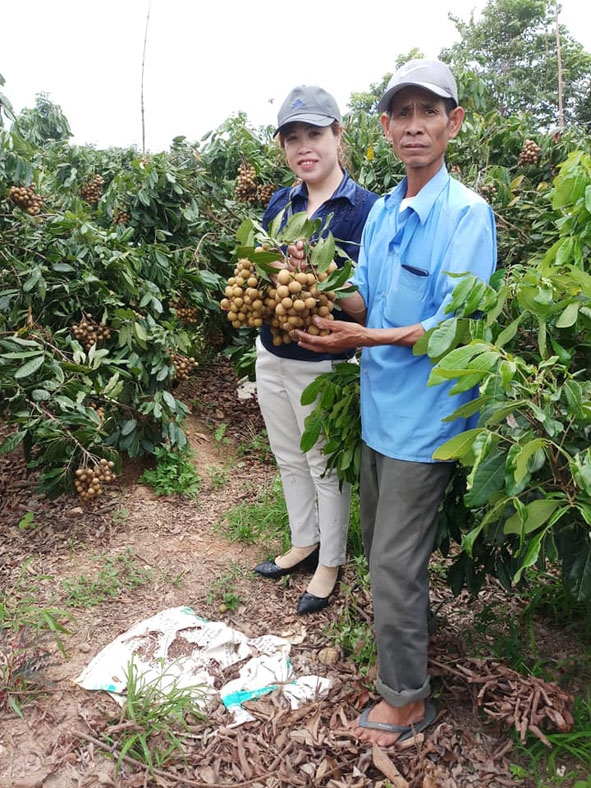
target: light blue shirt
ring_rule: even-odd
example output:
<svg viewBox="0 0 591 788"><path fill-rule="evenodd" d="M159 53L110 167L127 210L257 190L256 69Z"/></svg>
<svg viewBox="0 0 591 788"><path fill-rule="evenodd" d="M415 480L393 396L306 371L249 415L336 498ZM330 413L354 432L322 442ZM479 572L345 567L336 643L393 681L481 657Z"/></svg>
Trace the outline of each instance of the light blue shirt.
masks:
<svg viewBox="0 0 591 788"><path fill-rule="evenodd" d="M363 232L359 260L353 279L367 307L366 326L374 328L393 328L420 323L426 331L450 316L445 310L458 279L446 274L469 272L488 282L496 264L496 233L493 213L488 203L449 175L444 165L403 211L398 211L406 190L406 179L389 194L377 201L370 212ZM427 383L432 366L428 355L414 356L411 347L385 345L363 349L361 359L361 411L363 440L376 451L391 458L419 462L433 462L433 452L447 440L467 428L466 420L441 421L462 404L475 396L475 390L451 396L449 392L455 381L431 387Z"/></svg>

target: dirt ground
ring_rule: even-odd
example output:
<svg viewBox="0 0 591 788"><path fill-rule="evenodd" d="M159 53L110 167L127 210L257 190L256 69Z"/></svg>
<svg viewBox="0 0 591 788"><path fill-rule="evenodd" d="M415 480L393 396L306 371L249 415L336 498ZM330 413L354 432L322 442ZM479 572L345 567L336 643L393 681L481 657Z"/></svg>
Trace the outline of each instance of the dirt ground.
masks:
<svg viewBox="0 0 591 788"><path fill-rule="evenodd" d="M372 698L373 683L350 658L332 647L331 624L357 619L371 624L371 602L367 589L356 587L352 567L347 568L338 594L323 613L305 618L295 615L295 605L307 582L303 574L275 584L253 576L252 567L280 545L231 542L220 526L227 511L239 503L251 500L275 478L275 467L263 449L254 449L263 427L256 400L237 400L237 383L228 365L220 362L198 371L182 393L193 412L188 420L188 434L202 482L197 499L159 497L138 479L146 465L129 461L106 496L83 508L75 498L64 496L52 501L37 495L19 452L0 458L0 598L32 598L34 605L66 609L71 615L64 638L65 656L52 647L50 664L40 670L44 691L23 699L23 720L7 708L0 712L0 788L92 788L96 786L359 786L443 788L533 786L529 777L516 777L510 765L519 760L500 709L531 690L495 660L472 660L466 652L465 629L472 603L464 597L454 600L438 578L434 578L434 603L443 605L438 629L431 641L431 667L439 716L433 728L402 750L373 750L356 742L348 733L348 724ZM247 705L255 720L235 728L221 703L188 741L184 759L173 759L151 774L129 757L118 771L103 734L113 734L120 710L106 693L84 691L73 681L97 652L136 623L167 608L189 606L202 618L222 621L251 638L270 633L292 640L291 659L297 674L328 676L333 681L328 696L293 711L276 692ZM119 585L116 594L90 606L65 606L67 583L95 577L108 565L129 569L149 580ZM223 592L231 592L240 601L235 609L223 605ZM491 700L483 692L486 681L501 694ZM33 513L33 528L22 525L26 513Z"/></svg>

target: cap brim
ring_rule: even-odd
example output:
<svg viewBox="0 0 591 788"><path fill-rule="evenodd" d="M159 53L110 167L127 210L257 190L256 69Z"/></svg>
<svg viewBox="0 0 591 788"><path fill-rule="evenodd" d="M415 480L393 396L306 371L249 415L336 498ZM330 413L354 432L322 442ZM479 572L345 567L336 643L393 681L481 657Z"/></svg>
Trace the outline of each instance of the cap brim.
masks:
<svg viewBox="0 0 591 788"><path fill-rule="evenodd" d="M458 100L446 90L434 84L425 82L404 82L396 85L389 89L380 100L377 106L378 113L388 112L393 96L401 90L407 87L415 87L422 88L442 98L446 99L450 98L455 101L457 106Z"/></svg>
<svg viewBox="0 0 591 788"><path fill-rule="evenodd" d="M326 127L331 125L338 119L324 115L308 113L309 114L294 114L283 121L280 126L278 126L273 135L274 137L284 129L287 125L298 122L321 127Z"/></svg>

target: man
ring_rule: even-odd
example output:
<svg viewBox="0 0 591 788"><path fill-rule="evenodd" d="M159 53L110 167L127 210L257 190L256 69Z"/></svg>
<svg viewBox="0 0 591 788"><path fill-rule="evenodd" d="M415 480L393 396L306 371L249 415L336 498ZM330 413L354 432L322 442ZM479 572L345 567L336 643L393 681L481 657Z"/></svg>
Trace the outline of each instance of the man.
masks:
<svg viewBox="0 0 591 788"><path fill-rule="evenodd" d="M299 331L294 333L301 346L312 350L338 352L349 347L361 347L361 409L363 445L360 485L362 531L371 577L378 658L377 690L382 700L362 713L352 727L357 738L386 747L410 738L432 722L437 712L427 699L430 691L427 663L428 565L435 538L438 509L451 474L451 464L433 461L435 449L468 426L464 420L443 421L475 392L450 396L454 381L439 386L427 387L432 362L426 355L413 355L413 345L427 331L449 316L445 310L458 279L448 275L469 272L487 282L497 262L493 211L483 199L448 175L443 159L449 142L459 134L465 113L458 103L457 84L448 66L436 60L411 60L395 72L378 106L384 133L406 168L403 183L373 205L363 233L358 267L353 280L359 290L339 303L357 322L317 320L318 327L331 329L329 336L315 337Z"/></svg>

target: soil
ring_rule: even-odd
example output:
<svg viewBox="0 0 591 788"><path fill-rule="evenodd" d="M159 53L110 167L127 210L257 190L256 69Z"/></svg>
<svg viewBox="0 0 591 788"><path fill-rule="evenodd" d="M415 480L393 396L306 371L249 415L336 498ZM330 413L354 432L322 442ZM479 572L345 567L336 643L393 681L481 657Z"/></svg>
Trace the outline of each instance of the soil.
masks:
<svg viewBox="0 0 591 788"><path fill-rule="evenodd" d="M52 499L36 494L34 473L27 469L20 450L0 457L0 608L54 608L66 612L63 655L49 639L28 648L37 660L21 667L28 674L27 694L18 696L23 718L3 703L0 685L0 788L90 788L94 786L359 786L443 788L533 786L534 781L510 765L520 762L503 703L519 721L514 699L527 696L531 708L532 686L497 660L469 658L466 633L484 605L507 605L506 597L492 584L484 602L452 597L436 571L433 578L433 604L440 609L437 632L431 638L431 669L439 714L434 726L403 748L381 750L358 743L348 732L348 723L373 699L374 672L335 643L334 630L365 623L371 639L371 599L367 588L359 586L352 566L347 566L338 592L327 609L309 618L295 615L296 602L306 586L306 576L298 574L276 583L255 577L251 567L280 550L277 542L248 544L230 540L223 516L239 503L253 501L277 476L273 461L262 440L263 424L255 398L238 400L238 384L228 364L220 360L196 371L179 393L192 409L186 428L202 483L197 499L158 496L139 479L148 462L126 460L120 475L99 500L83 506L71 495ZM150 773L137 759L126 757L116 766L126 724L117 705L107 693L83 691L74 681L96 653L133 625L161 611L185 605L207 620L224 622L250 638L270 633L292 640L290 657L297 675L312 674L332 679L329 695L294 711L276 691L246 705L255 720L236 727L222 704L212 706L205 721L193 720L182 758L177 751ZM579 646L561 639L558 649L554 631L541 629L537 636L553 661ZM120 574L111 597L90 585L110 567ZM555 709L564 711L572 699L564 689L542 686ZM0 641L0 671L14 655L16 648L3 631L4 642ZM548 721L540 710L540 725Z"/></svg>

